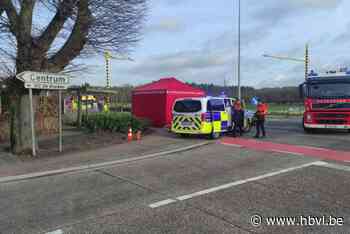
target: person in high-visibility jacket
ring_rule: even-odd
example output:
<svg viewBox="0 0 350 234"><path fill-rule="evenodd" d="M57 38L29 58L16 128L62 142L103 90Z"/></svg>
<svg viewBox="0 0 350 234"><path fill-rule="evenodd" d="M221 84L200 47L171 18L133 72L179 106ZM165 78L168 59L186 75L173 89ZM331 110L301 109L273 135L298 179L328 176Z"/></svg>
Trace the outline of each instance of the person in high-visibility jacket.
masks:
<svg viewBox="0 0 350 234"><path fill-rule="evenodd" d="M256 133L255 138L259 138L260 136L260 131L262 132L262 136L265 137L266 137L265 124L266 116L268 112L268 107L266 103L262 103L260 100L259 103L257 105L257 110L255 114L256 122Z"/></svg>

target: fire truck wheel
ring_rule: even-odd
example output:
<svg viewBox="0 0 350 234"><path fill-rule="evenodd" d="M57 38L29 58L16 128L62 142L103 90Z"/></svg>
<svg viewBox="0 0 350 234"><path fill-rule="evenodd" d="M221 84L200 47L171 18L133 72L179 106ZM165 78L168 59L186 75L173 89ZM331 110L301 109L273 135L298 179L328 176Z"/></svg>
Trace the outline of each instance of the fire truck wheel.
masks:
<svg viewBox="0 0 350 234"><path fill-rule="evenodd" d="M308 128L304 128L304 132L308 134L311 134L315 132L313 130Z"/></svg>
<svg viewBox="0 0 350 234"><path fill-rule="evenodd" d="M305 133L310 134L314 133L314 129L305 127L304 122L304 118L303 121L303 128Z"/></svg>

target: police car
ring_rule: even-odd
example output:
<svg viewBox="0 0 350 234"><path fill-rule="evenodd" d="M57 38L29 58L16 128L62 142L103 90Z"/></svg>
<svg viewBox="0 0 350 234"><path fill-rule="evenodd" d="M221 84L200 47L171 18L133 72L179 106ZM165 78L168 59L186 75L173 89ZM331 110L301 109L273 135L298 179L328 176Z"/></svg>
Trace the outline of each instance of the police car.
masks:
<svg viewBox="0 0 350 234"><path fill-rule="evenodd" d="M179 135L194 134L208 135L215 139L219 137L223 133L228 131L232 128L231 113L231 109L232 103L236 100L231 98L215 97L204 97L200 98L187 98L177 99L174 104L173 109L173 117L171 127L171 131Z"/></svg>

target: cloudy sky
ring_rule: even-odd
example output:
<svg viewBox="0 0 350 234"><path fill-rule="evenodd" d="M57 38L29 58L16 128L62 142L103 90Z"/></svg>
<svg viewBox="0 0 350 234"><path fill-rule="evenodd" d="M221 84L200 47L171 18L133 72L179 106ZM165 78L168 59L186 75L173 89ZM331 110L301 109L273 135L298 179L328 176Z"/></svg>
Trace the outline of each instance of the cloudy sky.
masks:
<svg viewBox="0 0 350 234"><path fill-rule="evenodd" d="M150 10L144 33L144 38L131 56L136 62L112 61L112 84L117 86L128 84L137 85L156 80L162 77L176 77L181 80L190 82L224 84L225 80L227 84L237 83L237 14L238 0L203 0L199 1L191 0L150 0L149 6ZM347 12L350 7L350 1L342 0L242 0L242 22L241 26L242 34L242 76L242 84L257 87L270 87L296 85L303 81L304 67L302 63L270 59L262 57L263 53L303 58L305 44L310 43L311 66L318 71L348 65L350 61L350 17ZM105 85L104 61L102 57L84 61L91 65L91 72L86 76L77 80L77 82L88 82L95 85Z"/></svg>

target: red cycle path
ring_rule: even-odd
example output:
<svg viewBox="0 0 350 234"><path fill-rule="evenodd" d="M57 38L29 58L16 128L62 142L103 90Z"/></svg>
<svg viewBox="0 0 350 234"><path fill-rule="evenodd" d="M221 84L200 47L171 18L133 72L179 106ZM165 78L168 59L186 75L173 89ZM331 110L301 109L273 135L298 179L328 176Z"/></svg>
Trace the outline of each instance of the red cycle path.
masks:
<svg viewBox="0 0 350 234"><path fill-rule="evenodd" d="M235 146L239 146L258 151L277 152L281 152L309 156L322 159L341 161L350 161L350 152L343 151L339 151L323 148L303 146L275 143L266 141L262 141L250 139L240 138L233 138L225 137L219 141L223 144L231 145Z"/></svg>

